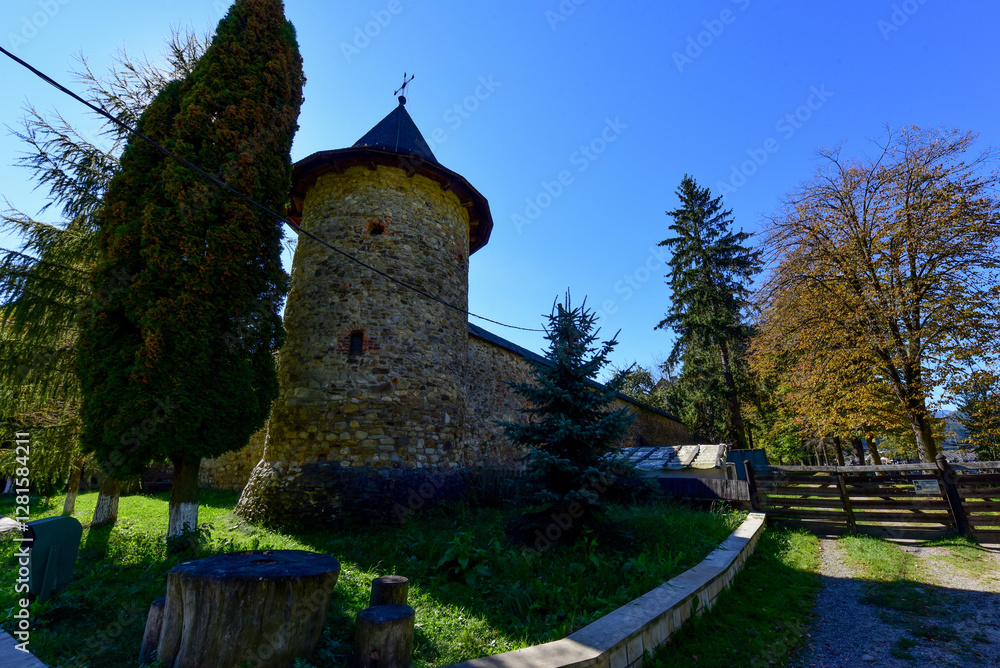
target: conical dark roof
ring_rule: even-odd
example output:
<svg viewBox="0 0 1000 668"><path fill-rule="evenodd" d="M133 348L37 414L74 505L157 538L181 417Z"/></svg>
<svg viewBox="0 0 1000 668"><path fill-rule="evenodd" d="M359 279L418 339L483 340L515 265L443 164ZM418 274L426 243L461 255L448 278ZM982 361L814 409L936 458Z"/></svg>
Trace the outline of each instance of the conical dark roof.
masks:
<svg viewBox="0 0 1000 668"><path fill-rule="evenodd" d="M412 119L405 108L405 97L400 96L398 106L356 142L353 146L357 148L365 147L378 149L399 154L416 156L436 165L440 165Z"/></svg>

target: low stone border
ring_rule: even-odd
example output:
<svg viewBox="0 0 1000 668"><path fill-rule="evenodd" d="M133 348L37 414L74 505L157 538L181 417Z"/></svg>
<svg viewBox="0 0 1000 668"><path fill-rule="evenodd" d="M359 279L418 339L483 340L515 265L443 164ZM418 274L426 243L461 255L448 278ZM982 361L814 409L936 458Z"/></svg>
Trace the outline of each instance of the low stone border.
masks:
<svg viewBox="0 0 1000 668"><path fill-rule="evenodd" d="M692 616L712 607L720 592L730 584L754 549L764 527L765 514L752 512L736 530L698 565L561 640L452 665L444 668L624 668L641 667L644 655L662 644Z"/></svg>
<svg viewBox="0 0 1000 668"><path fill-rule="evenodd" d="M31 654L20 651L15 648L17 641L11 636L0 629L0 665L4 668L47 668L47 666Z"/></svg>

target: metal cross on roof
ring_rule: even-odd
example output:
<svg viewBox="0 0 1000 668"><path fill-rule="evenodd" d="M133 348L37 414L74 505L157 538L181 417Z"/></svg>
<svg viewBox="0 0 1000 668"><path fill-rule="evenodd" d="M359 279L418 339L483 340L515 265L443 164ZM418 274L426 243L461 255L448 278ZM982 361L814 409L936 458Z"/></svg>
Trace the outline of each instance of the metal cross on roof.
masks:
<svg viewBox="0 0 1000 668"><path fill-rule="evenodd" d="M413 79L415 75L410 75L408 79L405 71L403 84L394 92L394 95L402 97L405 101L405 90L407 86Z"/></svg>

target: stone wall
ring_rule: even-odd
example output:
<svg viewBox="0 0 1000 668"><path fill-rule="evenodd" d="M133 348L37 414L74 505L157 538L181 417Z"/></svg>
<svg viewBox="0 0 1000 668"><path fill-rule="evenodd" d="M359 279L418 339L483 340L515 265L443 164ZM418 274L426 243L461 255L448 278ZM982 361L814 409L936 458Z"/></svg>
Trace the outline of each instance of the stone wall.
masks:
<svg viewBox="0 0 1000 668"><path fill-rule="evenodd" d="M469 464L486 463L503 467L521 467L520 459L527 453L524 449L512 445L504 436L503 429L496 421L519 422L525 418L519 411L524 405L519 396L508 386L508 382L530 382L533 376L531 368L524 358L508 350L476 336L469 335L468 358L464 379L466 402L466 435L463 441L463 451Z"/></svg>
<svg viewBox="0 0 1000 668"><path fill-rule="evenodd" d="M249 443L241 449L233 452L226 453L215 459L202 461L199 471L199 482L200 486L214 489L239 491L243 490L252 471L261 459L263 455L266 434L266 430L262 429L251 436Z"/></svg>
<svg viewBox="0 0 1000 668"><path fill-rule="evenodd" d="M639 444L640 435L645 445L654 446L682 445L693 444L697 442L683 423L670 417L661 411L633 402L629 402L619 399L617 403L621 406L627 406L631 408L635 417L629 431L622 440L621 446L629 447Z"/></svg>
<svg viewBox="0 0 1000 668"><path fill-rule="evenodd" d="M519 396L508 386L507 382L529 382L533 377L532 367L526 357L541 357L492 335L489 339L472 334L469 339L469 362L466 369L465 388L467 400L465 449L471 459L501 463L514 462L526 453L513 446L503 435L503 428L496 424L496 420L519 422L526 418L518 411L524 405ZM614 408L628 407L634 415L634 421L617 447L631 447L640 443L640 437L645 444L658 446L690 444L696 442L685 425L663 412L638 403L619 398L614 401Z"/></svg>
<svg viewBox="0 0 1000 668"><path fill-rule="evenodd" d="M484 466L492 468L513 469L522 467L521 459L527 451L510 443L503 434L503 429L496 421L517 422L525 418L518 410L524 406L518 395L508 386L508 382L530 382L533 377L531 365L512 343L506 347L484 338L470 334L468 340L468 358L463 379L465 406L465 433L456 452L457 464L465 470ZM641 440L648 445L681 445L695 442L684 425L662 412L617 398L616 408L629 407L636 418L618 447L633 447ZM202 464L202 486L239 490L244 487L254 466L261 460L264 431L255 435L250 444L242 450ZM300 467L310 463L304 461L289 465L301 474ZM326 460L317 459L313 462L321 463Z"/></svg>
<svg viewBox="0 0 1000 668"><path fill-rule="evenodd" d="M298 478L310 464L334 462L343 467L404 468L452 468L464 462L460 447L465 409L463 378L467 356L468 324L464 313L418 295L302 235L296 249L284 319L287 336L277 362L281 391L273 406L263 459L251 478L238 509L249 517L294 515ZM302 227L365 263L462 309L468 306L469 211L453 192L427 177L395 167L374 165L350 167L320 175L305 196ZM285 510L265 510L272 499Z"/></svg>

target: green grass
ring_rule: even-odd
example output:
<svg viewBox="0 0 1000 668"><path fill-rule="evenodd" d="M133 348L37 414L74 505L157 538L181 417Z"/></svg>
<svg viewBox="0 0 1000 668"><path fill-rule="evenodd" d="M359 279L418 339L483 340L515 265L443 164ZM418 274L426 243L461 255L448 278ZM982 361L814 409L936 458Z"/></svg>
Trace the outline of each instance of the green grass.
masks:
<svg viewBox="0 0 1000 668"><path fill-rule="evenodd" d="M656 668L669 668L677 666L732 667L755 667L779 664L800 645L821 581L818 573L820 557L818 539L807 532L768 528L761 537L755 551L730 589L723 592L712 609L689 623L655 654L652 661L644 664Z"/></svg>
<svg viewBox="0 0 1000 668"><path fill-rule="evenodd" d="M167 495L122 497L118 524L113 528L85 529L73 583L46 604L32 606L31 650L53 668L134 666L150 601L165 594L166 571L179 562L223 552L251 549L306 549L332 554L342 563L341 574L327 613L327 627L313 663L323 666L341 665L349 650L356 613L367 605L372 578L395 573L411 578L410 603L416 610L415 666L443 665L560 638L613 610L699 562L739 524L743 514L721 511L703 512L672 504L612 509L612 518L619 529L614 537L590 536L579 544L531 555L502 541L505 516L500 510L459 507L423 512L406 524L386 527L348 525L334 530L285 532L247 524L232 513L237 494L203 490L199 521L213 526L197 552L169 557L163 537L167 527ZM15 610L13 544L0 541L0 625L10 632ZM62 498L47 503L32 499L32 519L59 514ZM97 493L85 493L78 498L76 517L89 521ZM0 500L0 514L10 514L12 502Z"/></svg>

